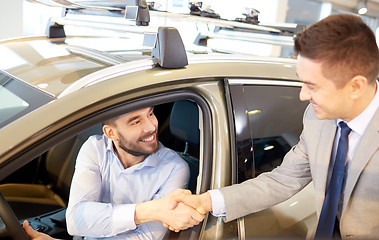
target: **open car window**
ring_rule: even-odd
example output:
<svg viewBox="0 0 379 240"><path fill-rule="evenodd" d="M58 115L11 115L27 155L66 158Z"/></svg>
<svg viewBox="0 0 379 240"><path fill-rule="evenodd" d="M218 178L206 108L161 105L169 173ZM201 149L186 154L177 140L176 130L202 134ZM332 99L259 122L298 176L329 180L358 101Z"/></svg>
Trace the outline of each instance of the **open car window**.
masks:
<svg viewBox="0 0 379 240"><path fill-rule="evenodd" d="M86 129L63 141L61 141L31 160L27 164L8 176L0 182L0 192L2 192L12 208L15 214L20 221L27 219L33 228L38 228L49 235L62 238L68 237L65 227L65 213L68 202L69 193L77 155L83 143L92 135L103 135L101 122ZM158 120L159 125L158 139L164 146L173 150L189 165L190 173L190 178L188 184L188 188L193 192L198 192L203 184L208 182L202 180L201 174L204 148L202 145L204 141L203 133L204 125L203 121L210 121L203 118L204 113L196 102L188 99L184 100L171 101L154 105L154 113ZM53 224L50 219L54 219ZM202 188L208 188L206 185Z"/></svg>

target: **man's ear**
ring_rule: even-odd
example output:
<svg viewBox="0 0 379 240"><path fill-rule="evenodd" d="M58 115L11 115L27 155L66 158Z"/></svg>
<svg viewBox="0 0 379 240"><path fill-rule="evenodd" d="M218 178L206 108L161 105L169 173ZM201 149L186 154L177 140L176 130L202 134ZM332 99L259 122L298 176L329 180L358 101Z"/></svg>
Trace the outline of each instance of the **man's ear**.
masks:
<svg viewBox="0 0 379 240"><path fill-rule="evenodd" d="M351 83L351 96L353 99L357 99L361 97L364 94L368 84L368 82L367 78L361 75L358 75L353 78L352 79L350 83Z"/></svg>
<svg viewBox="0 0 379 240"><path fill-rule="evenodd" d="M106 124L104 124L102 130L103 128L103 132L105 135L107 137L113 141L117 141L118 139L118 138L115 132L115 128L113 126Z"/></svg>

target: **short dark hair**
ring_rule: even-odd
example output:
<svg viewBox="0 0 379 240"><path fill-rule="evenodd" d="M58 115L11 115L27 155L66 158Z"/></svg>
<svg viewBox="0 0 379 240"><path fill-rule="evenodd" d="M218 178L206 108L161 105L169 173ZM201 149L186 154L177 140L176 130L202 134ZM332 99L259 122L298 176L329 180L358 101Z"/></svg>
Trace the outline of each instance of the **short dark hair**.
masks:
<svg viewBox="0 0 379 240"><path fill-rule="evenodd" d="M115 126L116 125L115 121L120 117L119 116L109 119L105 120L102 124L103 126L106 125Z"/></svg>
<svg viewBox="0 0 379 240"><path fill-rule="evenodd" d="M294 48L296 53L312 60L321 62L323 74L334 82L337 87L343 87L353 76L362 75L366 77L370 83L375 83L379 72L379 51L374 34L370 28L364 23L360 17L349 14L334 14L314 24L296 36L294 40Z"/></svg>

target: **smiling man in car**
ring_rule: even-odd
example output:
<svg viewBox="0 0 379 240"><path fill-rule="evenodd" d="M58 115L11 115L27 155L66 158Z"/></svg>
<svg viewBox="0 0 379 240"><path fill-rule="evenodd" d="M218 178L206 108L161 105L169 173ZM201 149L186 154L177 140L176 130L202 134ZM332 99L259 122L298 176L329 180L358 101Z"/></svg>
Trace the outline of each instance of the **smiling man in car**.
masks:
<svg viewBox="0 0 379 240"><path fill-rule="evenodd" d="M170 223L180 227L191 227L201 221L205 217L183 203L178 209L170 210L166 195L178 188L186 188L189 177L189 168L186 162L179 157L175 152L163 146L158 140L157 132L158 128L158 122L153 110L153 106L135 111L107 121L103 125L103 134L90 137L83 145L78 155L70 192L69 202L66 215L68 232L72 235L86 236L86 239L97 238L124 239L163 239L167 229L160 222Z"/></svg>

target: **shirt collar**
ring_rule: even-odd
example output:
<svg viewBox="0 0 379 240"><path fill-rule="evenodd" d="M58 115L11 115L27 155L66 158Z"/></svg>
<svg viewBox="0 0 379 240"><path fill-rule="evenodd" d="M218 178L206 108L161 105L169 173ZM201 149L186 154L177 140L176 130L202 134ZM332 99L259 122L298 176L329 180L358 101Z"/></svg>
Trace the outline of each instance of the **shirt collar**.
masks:
<svg viewBox="0 0 379 240"><path fill-rule="evenodd" d="M376 93L373 99L363 112L359 115L347 123L348 126L355 132L361 135L364 133L372 118L377 110L379 106L379 84L377 80L376 85L377 83ZM337 126L339 122L344 121L341 119L337 119Z"/></svg>
<svg viewBox="0 0 379 240"><path fill-rule="evenodd" d="M153 167L157 166L159 159L160 151L159 151L162 147L163 146L160 142L158 146L158 151L156 152L151 154L145 158L145 160L140 163L135 165L136 166L138 166L137 170L138 169L142 169L144 167Z"/></svg>

